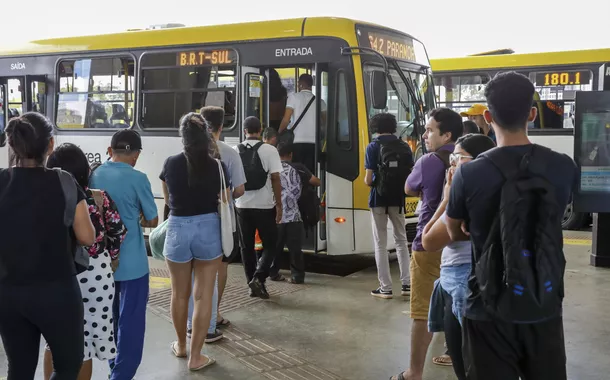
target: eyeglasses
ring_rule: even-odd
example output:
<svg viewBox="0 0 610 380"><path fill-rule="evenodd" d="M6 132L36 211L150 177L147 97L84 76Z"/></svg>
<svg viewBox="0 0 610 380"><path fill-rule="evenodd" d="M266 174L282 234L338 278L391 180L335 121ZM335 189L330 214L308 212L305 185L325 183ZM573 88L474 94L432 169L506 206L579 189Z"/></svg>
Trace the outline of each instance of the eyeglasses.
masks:
<svg viewBox="0 0 610 380"><path fill-rule="evenodd" d="M453 165L457 164L457 162L461 159L473 159L473 157L472 156L455 153L451 153L450 158L450 163Z"/></svg>

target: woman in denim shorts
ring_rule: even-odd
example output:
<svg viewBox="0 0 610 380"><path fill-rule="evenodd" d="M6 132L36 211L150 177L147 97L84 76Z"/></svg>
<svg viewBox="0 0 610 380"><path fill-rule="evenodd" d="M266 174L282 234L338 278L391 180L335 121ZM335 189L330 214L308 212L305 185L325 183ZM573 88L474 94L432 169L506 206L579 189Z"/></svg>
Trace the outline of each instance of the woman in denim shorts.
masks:
<svg viewBox="0 0 610 380"><path fill-rule="evenodd" d="M169 205L170 211L165 240L164 253L170 273L172 290L171 307L172 320L178 339L171 344L170 350L177 358L188 358L188 369L193 370L200 370L214 363L214 359L204 356L201 352L210 322L214 284L222 254L220 222L218 212L219 192L221 180L218 162L209 155L214 143L201 114L189 113L180 120L180 132L184 148L182 153L169 157L165 162L160 177L163 186L165 201ZM194 276L193 295L194 303L193 328L189 350L186 345L188 304L191 293L191 276ZM225 173L225 183L229 183Z"/></svg>

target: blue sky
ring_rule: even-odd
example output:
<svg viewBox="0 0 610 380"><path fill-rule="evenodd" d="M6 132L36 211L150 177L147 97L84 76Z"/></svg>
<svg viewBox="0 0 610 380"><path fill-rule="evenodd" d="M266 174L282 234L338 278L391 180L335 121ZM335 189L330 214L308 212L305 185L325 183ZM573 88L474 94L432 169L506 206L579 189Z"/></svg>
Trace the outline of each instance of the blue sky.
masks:
<svg viewBox="0 0 610 380"><path fill-rule="evenodd" d="M231 1L197 0L146 1L140 0L108 0L92 2L67 2L43 0L28 0L27 8L33 10L26 16L6 14L3 23L6 39L0 42L1 47L40 38L112 32L155 24L173 22L189 25L202 25L309 16L332 16L353 18L385 25L414 35L424 42L431 58L459 56L501 48L512 48L519 52L549 51L609 47L607 24L604 20L610 12L610 2L595 0L514 0L500 2L489 0L452 1L448 0L405 1L393 0L334 0L310 0L306 2L291 2L284 0Z"/></svg>

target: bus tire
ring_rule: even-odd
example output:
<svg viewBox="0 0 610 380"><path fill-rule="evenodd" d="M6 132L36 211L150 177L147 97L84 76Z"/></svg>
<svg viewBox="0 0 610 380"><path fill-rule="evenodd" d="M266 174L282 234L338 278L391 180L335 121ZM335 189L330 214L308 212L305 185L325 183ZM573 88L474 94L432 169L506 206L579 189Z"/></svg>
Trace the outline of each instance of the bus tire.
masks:
<svg viewBox="0 0 610 380"><path fill-rule="evenodd" d="M583 227L587 218L587 213L580 213L575 211L572 202L570 202L565 209L564 214L562 220L562 228L565 230L577 230Z"/></svg>

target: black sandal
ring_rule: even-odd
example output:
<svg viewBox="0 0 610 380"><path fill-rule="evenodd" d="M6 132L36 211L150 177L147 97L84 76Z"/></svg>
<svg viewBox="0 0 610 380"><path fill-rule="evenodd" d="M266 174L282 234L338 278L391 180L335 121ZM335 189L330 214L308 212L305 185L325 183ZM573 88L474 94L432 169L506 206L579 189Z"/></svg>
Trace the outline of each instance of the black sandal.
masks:
<svg viewBox="0 0 610 380"><path fill-rule="evenodd" d="M397 375L393 375L395 376L390 377L390 380L406 380L403 375L404 372L402 372Z"/></svg>

